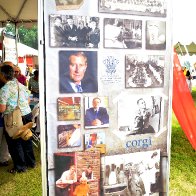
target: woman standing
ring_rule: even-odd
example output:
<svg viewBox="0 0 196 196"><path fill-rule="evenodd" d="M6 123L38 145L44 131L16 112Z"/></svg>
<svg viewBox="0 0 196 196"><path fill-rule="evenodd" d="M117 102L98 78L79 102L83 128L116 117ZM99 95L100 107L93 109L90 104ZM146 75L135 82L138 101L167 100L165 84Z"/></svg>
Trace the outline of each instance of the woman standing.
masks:
<svg viewBox="0 0 196 196"><path fill-rule="evenodd" d="M25 86L18 82L16 78L14 76L14 70L11 62L7 62L2 65L0 72L2 76L5 80L6 82L4 86L0 89L0 112L4 113L3 114L3 115L8 114L13 111L17 104L18 102L22 115L23 123L26 124L32 121L32 116L31 109L30 109L28 101L29 97L28 90ZM13 169L10 170L10 173L22 172L26 172L27 167L35 168L35 159L33 149L32 140L30 139L26 141L20 138L16 139L12 139L6 132L6 138L8 146L9 151L14 165ZM18 94L18 89L19 91L19 97ZM18 101L19 98L19 103Z"/></svg>

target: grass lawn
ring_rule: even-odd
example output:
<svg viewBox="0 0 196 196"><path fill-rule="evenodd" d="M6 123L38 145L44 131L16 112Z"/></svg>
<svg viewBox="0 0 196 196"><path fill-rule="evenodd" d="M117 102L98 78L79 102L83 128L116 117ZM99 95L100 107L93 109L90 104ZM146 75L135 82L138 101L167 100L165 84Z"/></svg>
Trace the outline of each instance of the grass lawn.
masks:
<svg viewBox="0 0 196 196"><path fill-rule="evenodd" d="M169 195L174 196L192 196L196 195L196 152L192 148L180 126L174 114L172 116L172 130L171 151L170 174L170 178ZM35 169L29 169L26 173L16 174L10 174L6 171L12 167L12 164L8 167L0 167L0 196L42 196L41 173L40 150L41 149L35 148L36 159L37 161L37 165ZM192 95L196 103L196 86L193 90Z"/></svg>
<svg viewBox="0 0 196 196"><path fill-rule="evenodd" d="M196 152L192 149L191 145L186 137L179 124L174 114L172 116L172 129L171 148L171 152L170 173L170 195L175 196L192 196L196 195ZM195 103L196 103L196 87L194 87L192 93L193 98Z"/></svg>

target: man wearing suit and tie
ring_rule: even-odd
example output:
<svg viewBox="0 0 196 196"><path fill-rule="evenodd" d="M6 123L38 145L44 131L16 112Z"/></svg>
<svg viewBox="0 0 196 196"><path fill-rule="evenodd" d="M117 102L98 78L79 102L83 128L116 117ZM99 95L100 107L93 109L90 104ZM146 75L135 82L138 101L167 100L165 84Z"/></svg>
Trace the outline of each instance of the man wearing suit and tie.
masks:
<svg viewBox="0 0 196 196"><path fill-rule="evenodd" d="M67 58L69 58L69 71L65 74L61 75L61 69L60 72L60 93L80 93L93 92L97 92L98 89L96 77L93 77L93 74L96 75L95 73L90 73L92 74L87 76L89 77L85 77L85 75L88 65L87 61L87 57L85 53L83 52L71 52L71 55ZM96 68L94 71L96 72ZM64 54L63 52L62 57Z"/></svg>
<svg viewBox="0 0 196 196"><path fill-rule="evenodd" d="M90 108L86 110L85 121L85 126L100 126L106 124L110 123L109 122L109 116L107 112L106 108L102 107L100 107L101 99L97 97L95 97L92 102L93 107Z"/></svg>

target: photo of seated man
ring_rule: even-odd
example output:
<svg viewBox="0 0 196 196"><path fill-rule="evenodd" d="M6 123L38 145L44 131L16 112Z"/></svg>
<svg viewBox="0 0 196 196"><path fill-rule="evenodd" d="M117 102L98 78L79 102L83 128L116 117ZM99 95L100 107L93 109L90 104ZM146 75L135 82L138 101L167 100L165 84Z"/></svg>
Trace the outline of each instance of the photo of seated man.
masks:
<svg viewBox="0 0 196 196"><path fill-rule="evenodd" d="M87 109L86 107L85 118L85 128L88 128L89 125L91 128L104 127L109 127L109 116L107 111L108 103L108 98L106 97L93 97L95 98L86 97L85 104L85 108L87 105L92 107Z"/></svg>
<svg viewBox="0 0 196 196"><path fill-rule="evenodd" d="M65 195L69 196L67 195L69 195L70 188L70 184L71 185L77 182L76 168L75 165L70 165L69 170L64 171L61 176L56 182L56 196Z"/></svg>

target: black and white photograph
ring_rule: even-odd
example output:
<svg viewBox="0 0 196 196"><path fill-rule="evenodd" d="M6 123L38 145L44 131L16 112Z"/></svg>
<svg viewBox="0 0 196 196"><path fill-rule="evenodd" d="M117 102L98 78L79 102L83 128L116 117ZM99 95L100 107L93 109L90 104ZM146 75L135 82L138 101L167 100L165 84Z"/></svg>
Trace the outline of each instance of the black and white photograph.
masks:
<svg viewBox="0 0 196 196"><path fill-rule="evenodd" d="M70 10L79 9L83 3L84 0L55 0L56 8L56 10Z"/></svg>
<svg viewBox="0 0 196 196"><path fill-rule="evenodd" d="M118 100L118 112L119 134L122 135L127 135L125 136L144 134L154 134L159 132L161 128L162 122L161 124L162 110L163 106L162 105L162 97L158 96L150 96L128 95L124 95L123 97Z"/></svg>
<svg viewBox="0 0 196 196"><path fill-rule="evenodd" d="M138 49L142 47L142 21L140 20L121 19L119 18L105 18L104 21L104 47L107 48L114 48L133 49Z"/></svg>
<svg viewBox="0 0 196 196"><path fill-rule="evenodd" d="M138 1L132 0L99 0L99 12L109 13L124 14L138 15L149 16L162 17L166 17L167 12L166 5L166 0L142 0Z"/></svg>
<svg viewBox="0 0 196 196"><path fill-rule="evenodd" d="M152 151L134 153L110 156L106 156L102 158L102 163L104 163L103 170L104 180L103 184L103 189L104 195L117 195L130 196L134 195L143 196L143 195L147 196L151 195L158 196L161 189L161 180L160 157L160 150L156 150Z"/></svg>
<svg viewBox="0 0 196 196"><path fill-rule="evenodd" d="M60 93L91 93L96 92L98 91L97 76L97 52L95 51L59 51L59 87Z"/></svg>
<svg viewBox="0 0 196 196"><path fill-rule="evenodd" d="M108 97L101 97L95 96L97 97L85 97L85 109L84 124L85 128L104 128L109 127L109 112L108 114L109 102Z"/></svg>
<svg viewBox="0 0 196 196"><path fill-rule="evenodd" d="M53 47L75 48L98 48L99 46L100 41L100 37L99 18L97 17L84 16L66 15L50 15L49 19L50 21L50 46Z"/></svg>
<svg viewBox="0 0 196 196"><path fill-rule="evenodd" d="M164 83L164 74L165 60L164 56L154 55L126 55L125 58L125 88L153 88L163 87Z"/></svg>
<svg viewBox="0 0 196 196"><path fill-rule="evenodd" d="M58 125L57 132L58 144L58 148L65 148L76 147L80 147L82 143L81 132L81 125L79 124L71 124L67 125Z"/></svg>
<svg viewBox="0 0 196 196"><path fill-rule="evenodd" d="M153 50L165 50L166 48L166 22L164 21L157 21L153 20L155 21L146 21L146 49Z"/></svg>

